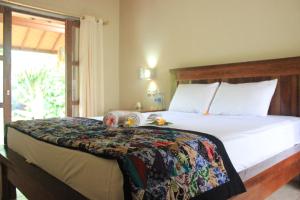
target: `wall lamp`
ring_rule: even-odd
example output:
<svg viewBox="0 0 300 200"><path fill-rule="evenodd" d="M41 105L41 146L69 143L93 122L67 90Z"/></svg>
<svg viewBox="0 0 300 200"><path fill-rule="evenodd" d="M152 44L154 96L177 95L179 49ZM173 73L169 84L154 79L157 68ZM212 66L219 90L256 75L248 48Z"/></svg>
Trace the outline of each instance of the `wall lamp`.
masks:
<svg viewBox="0 0 300 200"><path fill-rule="evenodd" d="M156 73L155 68L150 68L142 67L140 68L140 72L139 76L141 80L151 80L155 78Z"/></svg>

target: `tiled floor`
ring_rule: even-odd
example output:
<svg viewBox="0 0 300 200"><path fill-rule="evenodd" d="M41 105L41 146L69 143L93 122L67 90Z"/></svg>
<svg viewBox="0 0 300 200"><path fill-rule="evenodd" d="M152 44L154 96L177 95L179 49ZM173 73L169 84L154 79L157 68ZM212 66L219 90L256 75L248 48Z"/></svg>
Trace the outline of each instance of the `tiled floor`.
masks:
<svg viewBox="0 0 300 200"><path fill-rule="evenodd" d="M265 200L300 200L300 181L294 180L288 184L284 186L274 193L268 198ZM17 200L27 200L25 196L19 192L17 194Z"/></svg>
<svg viewBox="0 0 300 200"><path fill-rule="evenodd" d="M17 200L27 200L27 199L18 189L17 192Z"/></svg>

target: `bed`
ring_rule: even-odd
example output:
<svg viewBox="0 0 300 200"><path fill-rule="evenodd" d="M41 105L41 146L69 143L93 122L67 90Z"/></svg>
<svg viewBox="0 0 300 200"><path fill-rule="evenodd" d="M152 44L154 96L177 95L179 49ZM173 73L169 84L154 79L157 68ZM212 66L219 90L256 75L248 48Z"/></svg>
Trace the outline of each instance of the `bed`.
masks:
<svg viewBox="0 0 300 200"><path fill-rule="evenodd" d="M160 114L166 119L174 124L169 127L175 128L209 133L221 139L234 166L237 171L243 179L247 179L243 173L247 169L259 163L300 143L300 119L295 117L275 116L262 117L218 116L208 116L191 113L173 112L161 112ZM9 128L8 141L8 147L25 158L28 163L31 163L43 169L90 199L123 199L123 178L116 161L99 158L79 151L75 151L45 143L34 139L14 129ZM92 171L97 171L97 173L88 173ZM143 115L149 115L148 112ZM255 145L255 151L252 150ZM53 154L58 156L52 157Z"/></svg>
<svg viewBox="0 0 300 200"><path fill-rule="evenodd" d="M169 121L173 121L175 128L190 129L209 133L215 135L222 140L230 157L236 169L239 173L247 188L247 192L233 199L263 199L284 184L300 173L299 133L300 127L299 118L283 116L270 116L263 118L251 117L247 119L239 117L209 116L195 116L191 114L164 112L163 114ZM103 164L103 160L89 156L84 153L62 148L36 141L10 128L7 138L8 147L1 152L2 188L2 196L7 199L13 198L15 194L14 187L18 187L29 199L40 199L41 197L49 199L83 199L87 198L96 199L122 199L122 176L116 167L116 163L106 160L107 163ZM275 115L284 115L299 116L299 88L300 58L287 58L282 59L221 65L205 67L186 68L172 70L174 86L180 82L191 83L208 83L216 81L225 81L237 83L242 82L248 82L278 78L279 84L273 98L269 114ZM88 171L101 168L103 173L96 176L88 176ZM250 141L262 141L253 153ZM60 156L51 159L47 153L50 148ZM239 148L252 153L248 155L254 155L246 158L240 153ZM99 183L98 188L87 183L94 182ZM212 129L212 123L216 124L219 129ZM24 161L25 157L28 162L40 166L36 167ZM269 147L265 146L265 140L269 140ZM242 123L239 127L233 124ZM275 135L277 137L269 137Z"/></svg>

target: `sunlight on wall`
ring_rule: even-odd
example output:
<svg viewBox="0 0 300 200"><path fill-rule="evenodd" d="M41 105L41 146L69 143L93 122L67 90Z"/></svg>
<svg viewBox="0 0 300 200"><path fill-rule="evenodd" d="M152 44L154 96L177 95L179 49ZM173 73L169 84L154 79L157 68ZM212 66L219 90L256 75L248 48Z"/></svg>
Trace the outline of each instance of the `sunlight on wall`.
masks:
<svg viewBox="0 0 300 200"><path fill-rule="evenodd" d="M156 81L152 80L151 80L148 86L147 91L147 95L149 98L149 108L152 109L158 108L154 97L160 93L158 86ZM153 69L152 72L153 74L156 67L157 67L158 59L158 55L154 53L151 53L146 57L148 66L149 68ZM160 102L159 104L161 104Z"/></svg>
<svg viewBox="0 0 300 200"><path fill-rule="evenodd" d="M154 55L149 55L147 58L147 63L150 68L155 68L157 66L158 56Z"/></svg>

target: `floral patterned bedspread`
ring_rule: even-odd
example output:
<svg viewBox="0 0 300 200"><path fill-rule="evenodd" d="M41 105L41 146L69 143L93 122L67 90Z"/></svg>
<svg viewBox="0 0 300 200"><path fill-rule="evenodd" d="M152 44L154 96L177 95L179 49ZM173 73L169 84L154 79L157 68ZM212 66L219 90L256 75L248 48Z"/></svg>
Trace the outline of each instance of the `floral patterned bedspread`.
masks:
<svg viewBox="0 0 300 200"><path fill-rule="evenodd" d="M116 159L124 176L124 189L125 199L137 199L141 200L156 199L176 200L199 199L226 199L234 195L245 191L243 184L230 161L222 143L216 138L207 134L196 132L166 128L150 127L122 128L106 128L101 121L84 118L65 118L61 119L55 118L54 119L21 121L13 122L7 125L39 140L63 147L70 148L90 153L97 156L109 159Z"/></svg>

